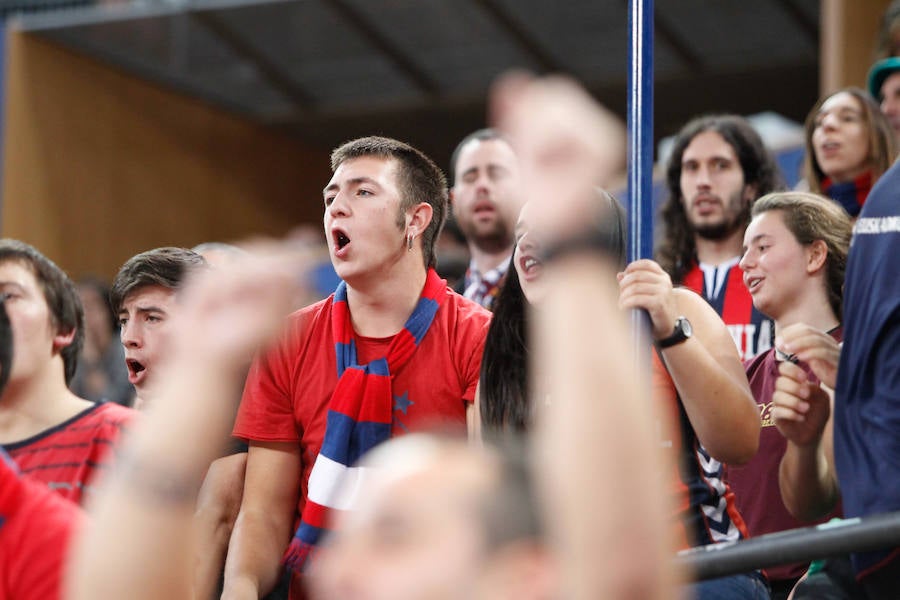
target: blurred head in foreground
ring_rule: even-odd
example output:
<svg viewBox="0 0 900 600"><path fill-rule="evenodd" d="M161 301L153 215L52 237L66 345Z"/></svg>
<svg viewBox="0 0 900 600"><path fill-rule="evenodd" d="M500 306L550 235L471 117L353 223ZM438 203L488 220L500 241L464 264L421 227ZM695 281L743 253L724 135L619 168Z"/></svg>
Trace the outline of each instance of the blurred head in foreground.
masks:
<svg viewBox="0 0 900 600"><path fill-rule="evenodd" d="M550 598L555 586L551 561L544 545L526 461L520 448L472 447L463 440L417 434L392 440L371 452L362 462L367 469L358 494L363 500L359 509L344 514L337 524L336 532L316 561L311 579L315 598L342 599L346 598L393 599Z"/></svg>

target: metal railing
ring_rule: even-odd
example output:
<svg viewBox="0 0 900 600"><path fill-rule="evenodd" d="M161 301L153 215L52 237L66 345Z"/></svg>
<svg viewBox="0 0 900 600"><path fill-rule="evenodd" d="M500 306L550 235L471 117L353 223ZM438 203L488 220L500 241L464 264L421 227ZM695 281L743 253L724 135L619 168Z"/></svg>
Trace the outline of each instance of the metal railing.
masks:
<svg viewBox="0 0 900 600"><path fill-rule="evenodd" d="M702 580L749 572L758 569L784 564L810 561L857 552L862 552L896 547L900 546L900 511L872 516L835 521L815 526L768 534L738 542L730 542L698 547L680 552L676 558L676 564L688 570L694 579Z"/></svg>

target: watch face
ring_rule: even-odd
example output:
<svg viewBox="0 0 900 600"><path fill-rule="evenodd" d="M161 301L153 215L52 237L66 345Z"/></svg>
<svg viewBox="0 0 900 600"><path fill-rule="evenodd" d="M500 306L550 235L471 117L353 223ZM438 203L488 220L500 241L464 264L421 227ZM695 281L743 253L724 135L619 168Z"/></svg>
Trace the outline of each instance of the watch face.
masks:
<svg viewBox="0 0 900 600"><path fill-rule="evenodd" d="M692 326L690 322L685 318L679 319L680 327L682 331L686 337L690 337L692 334Z"/></svg>

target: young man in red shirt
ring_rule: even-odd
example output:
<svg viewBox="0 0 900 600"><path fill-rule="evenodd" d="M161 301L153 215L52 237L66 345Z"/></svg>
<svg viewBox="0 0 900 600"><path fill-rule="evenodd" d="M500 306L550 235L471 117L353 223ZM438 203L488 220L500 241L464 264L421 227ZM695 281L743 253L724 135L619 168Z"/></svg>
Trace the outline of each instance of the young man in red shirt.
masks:
<svg viewBox="0 0 900 600"><path fill-rule="evenodd" d="M429 158L407 144L386 138L370 137L348 142L332 153L333 176L324 189L324 227L332 263L343 281L332 297L292 314L282 341L253 363L233 433L250 441L243 502L229 550L224 598L259 598L276 586L284 558L296 574L316 543L328 510L350 505L333 494L343 476L360 476L351 465L367 448L388 437L442 423L465 425L472 406L490 313L453 292L435 274L434 244L447 215L447 179ZM290 597L302 598L299 580L295 578Z"/></svg>

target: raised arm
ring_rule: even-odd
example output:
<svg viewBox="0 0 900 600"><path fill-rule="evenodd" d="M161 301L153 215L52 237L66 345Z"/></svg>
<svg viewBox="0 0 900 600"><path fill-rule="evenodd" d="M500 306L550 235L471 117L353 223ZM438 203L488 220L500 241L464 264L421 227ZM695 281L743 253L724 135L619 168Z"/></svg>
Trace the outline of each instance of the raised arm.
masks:
<svg viewBox="0 0 900 600"><path fill-rule="evenodd" d="M719 461L735 464L745 463L755 455L759 442L760 422L756 405L732 337L714 309L698 295L686 289L673 289L670 277L652 260L639 260L631 264L619 275L620 293L619 303L622 308L646 310L651 318L653 338L659 340L671 335L678 317L685 316L691 324L694 334L685 341L660 351L679 394L689 419L700 441L709 453Z"/></svg>
<svg viewBox="0 0 900 600"><path fill-rule="evenodd" d="M538 402L535 436L539 484L546 500L545 515L562 571L564 598L668 598L671 547L664 532L669 531L658 439L654 436L658 422L649 397L648 374L637 372L625 317L616 307L615 260L588 243L575 246L546 265L547 295L541 309L533 311L532 366L532 397L544 399L549 391L550 403ZM571 80L560 78L533 79L507 79L492 99L502 129L511 136L525 174L523 191L542 230L535 233L549 245L580 237L602 225L603 212L595 186L606 183L624 157L623 129L614 117Z"/></svg>

